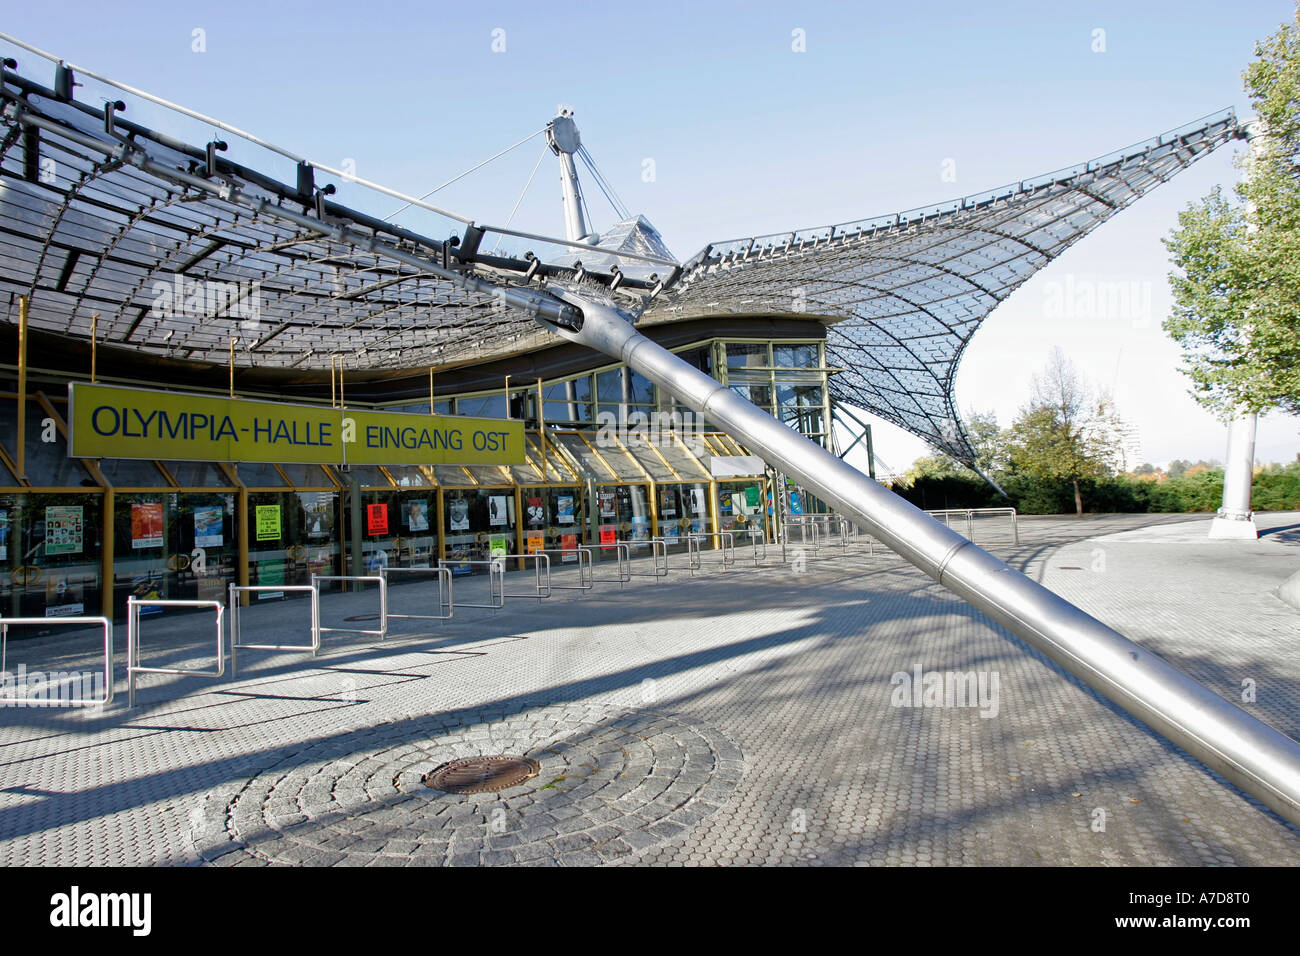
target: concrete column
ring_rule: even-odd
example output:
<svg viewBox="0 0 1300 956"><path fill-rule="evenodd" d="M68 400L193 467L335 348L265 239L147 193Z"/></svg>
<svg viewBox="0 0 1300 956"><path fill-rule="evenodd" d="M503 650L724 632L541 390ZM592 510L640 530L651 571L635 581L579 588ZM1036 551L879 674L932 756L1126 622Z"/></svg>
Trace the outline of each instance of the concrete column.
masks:
<svg viewBox="0 0 1300 956"><path fill-rule="evenodd" d="M1229 426L1228 443L1225 466L1222 505L1212 523L1209 534L1210 539L1258 539L1258 532L1251 507L1254 455L1257 415L1252 413L1234 420Z"/></svg>

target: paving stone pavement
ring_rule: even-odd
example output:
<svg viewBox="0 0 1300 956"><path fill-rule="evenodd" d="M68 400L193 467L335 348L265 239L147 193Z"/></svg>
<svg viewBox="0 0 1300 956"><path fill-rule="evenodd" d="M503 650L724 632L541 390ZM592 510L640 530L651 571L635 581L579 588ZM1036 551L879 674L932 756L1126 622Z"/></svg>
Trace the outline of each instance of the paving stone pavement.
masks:
<svg viewBox="0 0 1300 956"><path fill-rule="evenodd" d="M127 710L122 684L124 628L117 629L119 699L100 713L57 708L0 708L0 865L166 864L257 865L602 864L1199 865L1300 863L1300 831L1246 797L890 553L830 547L792 571L771 548L766 566L722 571L709 553L703 570L688 576L678 555L671 576L511 602L502 611L459 610L451 622L401 622L385 641L331 634L321 655L244 652L237 678L143 676L135 710ZM976 541L1291 735L1300 736L1300 666L1293 651L1300 615L1270 593L1300 565L1300 515L1261 515L1267 533L1259 543L1200 541L1192 515L1021 518L1019 546L992 520L976 527ZM457 757L504 753L534 757L541 774L500 793L458 796L426 788L422 774ZM194 615L145 621L149 662L200 665L211 650L211 624ZM89 669L93 635L10 641L8 668ZM244 612L244 640L300 641L306 630L304 601L263 602ZM376 613L374 594L337 594L323 601L326 623L343 626ZM947 702L902 693L930 673L950 676ZM428 586L393 587L391 609L419 613ZM474 600L483 582L457 580L457 599ZM973 676L968 699L954 675Z"/></svg>

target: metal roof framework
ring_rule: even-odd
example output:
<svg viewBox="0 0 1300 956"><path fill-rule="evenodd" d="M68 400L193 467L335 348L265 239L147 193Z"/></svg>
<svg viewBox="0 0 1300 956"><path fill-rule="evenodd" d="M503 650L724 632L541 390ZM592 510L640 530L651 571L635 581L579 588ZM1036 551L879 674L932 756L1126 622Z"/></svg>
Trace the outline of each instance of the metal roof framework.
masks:
<svg viewBox="0 0 1300 956"><path fill-rule="evenodd" d="M1216 147L1243 133L1229 110L1093 161L944 204L826 227L713 243L682 266L643 250L614 256L581 243L490 227L377 186L434 214L445 238L431 238L326 199L334 190L314 182L318 166L208 117L201 118L297 162L297 183L289 184L222 157L224 142L195 146L124 119L120 100L97 108L73 99L72 69L59 61L54 90L18 75L11 59L4 70L0 154L0 296L27 295L32 327L88 340L96 313L99 342L175 359L234 365L327 370L340 354L353 369L415 369L478 361L553 344L556 337L534 318L562 326L582 321L577 310L546 291L546 285L598 287L647 324L728 315L794 315L826 321L832 401L865 409L972 465L976 456L958 415L952 388L962 353L982 321L1023 282L1102 222Z"/></svg>
<svg viewBox="0 0 1300 956"><path fill-rule="evenodd" d="M826 345L829 364L842 370L830 379L833 400L866 410L921 437L956 459L973 464L976 455L965 433L954 400L955 375L964 350L982 321L1022 283L1107 219L1217 147L1243 133L1230 109L1099 159L952 202L844 224L713 244L691 260L669 296L652 304L646 316L801 313L823 317L829 322Z"/></svg>

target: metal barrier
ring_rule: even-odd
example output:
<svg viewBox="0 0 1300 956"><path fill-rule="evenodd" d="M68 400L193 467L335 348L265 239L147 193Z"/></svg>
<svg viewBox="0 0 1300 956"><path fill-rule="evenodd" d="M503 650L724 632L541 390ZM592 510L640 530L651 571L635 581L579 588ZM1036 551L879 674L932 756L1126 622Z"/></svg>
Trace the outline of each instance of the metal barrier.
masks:
<svg viewBox="0 0 1300 956"><path fill-rule="evenodd" d="M548 555L540 551L527 554L520 554L509 556L522 561L531 559L535 561L535 594L516 594L503 592L503 597L510 598L536 598L539 602L543 599L551 597L551 579L550 560ZM543 568L545 572L545 583L543 583ZM502 558L503 564L506 559Z"/></svg>
<svg viewBox="0 0 1300 956"><path fill-rule="evenodd" d="M762 561L766 561L767 556L766 545L766 532L762 529L747 528L742 530L749 536L751 549L754 559L754 566L759 567Z"/></svg>
<svg viewBox="0 0 1300 956"><path fill-rule="evenodd" d="M225 674L225 637L223 624L224 608L220 601L208 600L158 600L129 598L127 609L127 663L128 707L135 707L136 675L140 673L154 673L219 678ZM210 607L216 609L216 666L214 670L182 668L153 668L140 666L140 628L139 617L141 607Z"/></svg>
<svg viewBox="0 0 1300 956"><path fill-rule="evenodd" d="M593 545L591 550L598 548L603 551L614 548L616 552L616 559L617 577L613 579L605 578L595 578L593 573L593 581L599 581L603 583L617 583L621 585L630 582L631 578L630 561L630 549L626 544L616 543L612 544Z"/></svg>
<svg viewBox="0 0 1300 956"><path fill-rule="evenodd" d="M320 649L318 588L313 585L276 585L244 586L232 584L228 588L230 616L230 644L232 677L237 675L237 655L239 650L294 652L310 651L314 658ZM311 643L306 645L260 644L240 644L240 621L241 595L247 593L275 593L280 594L284 592L310 592L312 597L309 602Z"/></svg>
<svg viewBox="0 0 1300 956"><path fill-rule="evenodd" d="M9 626L94 624L103 628L104 640L104 698L72 698L56 703L71 706L99 706L111 703L114 696L114 685L112 665L112 624L107 617L80 617L33 617L0 618L0 672L7 672L7 639ZM0 706L51 706L51 701L47 698L0 697Z"/></svg>
<svg viewBox="0 0 1300 956"><path fill-rule="evenodd" d="M691 532L691 536L698 540L706 538L711 539L718 538L720 543L718 549L721 553L723 570L735 563L734 547L734 532L728 531L720 532Z"/></svg>
<svg viewBox="0 0 1300 956"><path fill-rule="evenodd" d="M1015 543L1019 546L1018 523L1018 515L1016 509L1012 507L997 507L991 508L952 509L925 511L934 518L942 517L946 526L951 527L951 516L957 516L964 517L966 521L966 537L973 543L975 539L973 532L973 518L977 515L988 516L1005 515L1011 518L1012 529Z"/></svg>
<svg viewBox="0 0 1300 956"><path fill-rule="evenodd" d="M487 604L462 602L460 606L464 608L475 608L498 609L503 608L505 599L504 568L505 559L498 558L490 560L456 560L439 559L439 567L483 566L488 568L489 588L489 600L496 602Z"/></svg>
<svg viewBox="0 0 1300 956"><path fill-rule="evenodd" d="M385 619L422 620L443 620L452 619L454 612L453 585L450 568L441 567L404 568L386 567L380 569L380 574L384 576L386 586L388 574L434 574L438 581L438 614L432 615L394 613L389 610ZM446 613L441 613L445 607Z"/></svg>
<svg viewBox="0 0 1300 956"><path fill-rule="evenodd" d="M660 538L652 538L647 540L621 541L615 541L616 544L623 545L629 549L628 554L630 564L630 547L650 544L654 570L651 572L631 571L629 566L628 574L639 576L646 576L656 578L666 577L669 571L667 561L667 549Z"/></svg>
<svg viewBox="0 0 1300 956"><path fill-rule="evenodd" d="M545 549L540 553L565 555L570 554L576 554L579 574L579 585L551 585L554 589L567 590L593 590L595 582L593 548L586 546L579 546L575 548ZM584 553L586 557L586 575L584 573L583 557Z"/></svg>
<svg viewBox="0 0 1300 956"><path fill-rule="evenodd" d="M386 638L388 626L387 591L387 582L385 577L381 575L356 576L350 575L318 575L312 574L311 579L313 590L312 600L315 606L315 624L318 635L328 632L333 633L347 633L377 637L382 640ZM380 605L379 628L375 629L329 627L322 626L319 608L320 593L319 586L320 581L356 582L374 582L378 584Z"/></svg>
<svg viewBox="0 0 1300 956"><path fill-rule="evenodd" d="M690 533L683 535L678 535L667 537L662 536L655 539L662 542L665 554L665 562L669 546L683 543L687 546L688 569L692 574L697 570L701 569L701 565L698 542Z"/></svg>

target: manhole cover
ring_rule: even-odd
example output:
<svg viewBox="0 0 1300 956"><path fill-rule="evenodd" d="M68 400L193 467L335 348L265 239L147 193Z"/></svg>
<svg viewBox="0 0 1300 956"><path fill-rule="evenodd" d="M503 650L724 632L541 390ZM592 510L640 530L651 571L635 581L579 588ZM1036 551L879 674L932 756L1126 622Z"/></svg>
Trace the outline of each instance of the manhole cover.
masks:
<svg viewBox="0 0 1300 956"><path fill-rule="evenodd" d="M500 791L517 785L537 775L541 769L539 763L531 758L504 756L478 756L453 761L444 764L422 777L427 787L455 794L470 794Z"/></svg>

